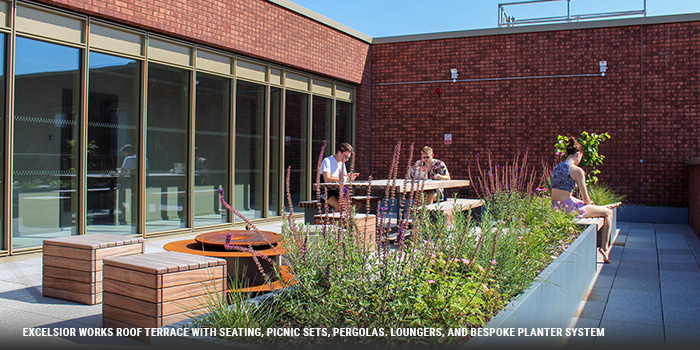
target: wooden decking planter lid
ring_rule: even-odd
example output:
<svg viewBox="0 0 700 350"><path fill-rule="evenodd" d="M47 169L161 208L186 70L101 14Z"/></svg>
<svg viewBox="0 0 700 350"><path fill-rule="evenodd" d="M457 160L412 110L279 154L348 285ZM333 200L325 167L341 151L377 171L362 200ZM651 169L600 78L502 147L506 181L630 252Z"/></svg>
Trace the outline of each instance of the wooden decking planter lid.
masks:
<svg viewBox="0 0 700 350"><path fill-rule="evenodd" d="M91 234L87 235L81 235L48 239L44 240L44 244L69 247L89 249L98 249L133 244L144 242L143 238L133 237L126 237L104 234Z"/></svg>
<svg viewBox="0 0 700 350"><path fill-rule="evenodd" d="M161 252L139 255L135 255L104 259L104 265L128 269L153 274L162 274L195 269L226 265L226 260L184 253L167 251L169 252Z"/></svg>

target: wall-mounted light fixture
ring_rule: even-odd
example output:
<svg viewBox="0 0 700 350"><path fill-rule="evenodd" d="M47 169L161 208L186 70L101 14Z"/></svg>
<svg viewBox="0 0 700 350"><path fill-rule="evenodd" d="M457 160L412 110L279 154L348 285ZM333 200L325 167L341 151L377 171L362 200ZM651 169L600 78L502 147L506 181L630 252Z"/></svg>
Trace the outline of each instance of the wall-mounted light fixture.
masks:
<svg viewBox="0 0 700 350"><path fill-rule="evenodd" d="M457 79L459 74L457 69L455 68L451 68L453 69L450 69L451 76L453 83L456 82L456 78Z"/></svg>
<svg viewBox="0 0 700 350"><path fill-rule="evenodd" d="M599 70L601 74L601 76L605 76L605 72L607 71L607 61L599 61Z"/></svg>

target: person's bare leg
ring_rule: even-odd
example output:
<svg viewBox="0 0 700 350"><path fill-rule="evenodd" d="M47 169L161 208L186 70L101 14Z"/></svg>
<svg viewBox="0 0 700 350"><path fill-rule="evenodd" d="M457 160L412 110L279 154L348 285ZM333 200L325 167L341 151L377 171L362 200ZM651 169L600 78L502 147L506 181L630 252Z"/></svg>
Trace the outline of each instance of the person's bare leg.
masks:
<svg viewBox="0 0 700 350"><path fill-rule="evenodd" d="M586 217L601 217L604 219L604 223L600 230L601 230L601 247L598 248L598 250L603 257L603 261L606 263L610 263L609 257L610 243L611 232L612 222L612 210L604 206L592 205L587 205L585 213L581 216Z"/></svg>
<svg viewBox="0 0 700 350"><path fill-rule="evenodd" d="M430 204L434 203L437 197L437 191L435 190L429 190L431 191L426 191L426 204Z"/></svg>
<svg viewBox="0 0 700 350"><path fill-rule="evenodd" d="M338 212L340 208L339 202L337 197L333 196L327 200L328 205L332 207L334 210L334 211Z"/></svg>

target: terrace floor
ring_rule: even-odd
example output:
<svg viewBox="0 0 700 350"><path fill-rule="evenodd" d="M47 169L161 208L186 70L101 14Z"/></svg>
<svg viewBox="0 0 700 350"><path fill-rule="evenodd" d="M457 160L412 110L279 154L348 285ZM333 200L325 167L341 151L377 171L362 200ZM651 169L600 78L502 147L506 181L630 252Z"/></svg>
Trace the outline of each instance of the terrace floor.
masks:
<svg viewBox="0 0 700 350"><path fill-rule="evenodd" d="M700 342L700 283L700 241L689 225L636 223L618 222L619 233L611 253L612 264L599 263L597 277L590 291L582 302L577 315L572 321L571 327L592 327L604 329L604 336L569 338L564 347L568 349L643 348L689 348ZM150 348L147 344L125 337L84 337L74 336L52 337L23 337L23 328L101 328L101 305L89 306L61 300L43 297L41 292L42 264L41 254L23 256L0 258L0 343L5 349L41 347L45 349L83 347L92 349L109 348L139 349ZM146 240L146 252L162 251L163 244L193 236L180 236ZM279 230L279 224L262 225L260 229Z"/></svg>

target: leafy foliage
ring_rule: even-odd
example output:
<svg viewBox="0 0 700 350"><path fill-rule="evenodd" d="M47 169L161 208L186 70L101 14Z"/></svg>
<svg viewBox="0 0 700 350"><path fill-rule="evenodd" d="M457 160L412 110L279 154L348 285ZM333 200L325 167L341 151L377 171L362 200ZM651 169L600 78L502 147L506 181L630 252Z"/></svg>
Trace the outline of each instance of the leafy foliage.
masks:
<svg viewBox="0 0 700 350"><path fill-rule="evenodd" d="M600 134L590 133L583 131L580 136L576 138L577 142L582 145L583 155L580 165L591 167L591 171L587 171L587 186L598 183L598 179L597 175L601 172L595 167L602 165L605 158L605 156L599 153L600 144L611 137L607 132ZM569 136L558 135L555 147L557 154L565 156L566 154L566 150L569 140Z"/></svg>

